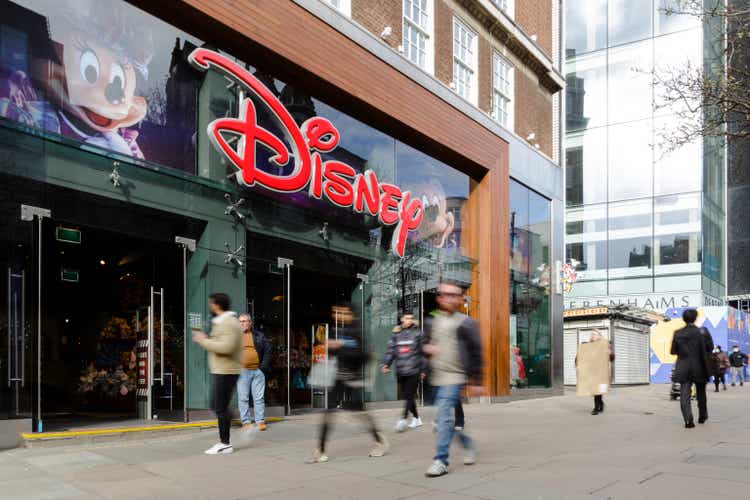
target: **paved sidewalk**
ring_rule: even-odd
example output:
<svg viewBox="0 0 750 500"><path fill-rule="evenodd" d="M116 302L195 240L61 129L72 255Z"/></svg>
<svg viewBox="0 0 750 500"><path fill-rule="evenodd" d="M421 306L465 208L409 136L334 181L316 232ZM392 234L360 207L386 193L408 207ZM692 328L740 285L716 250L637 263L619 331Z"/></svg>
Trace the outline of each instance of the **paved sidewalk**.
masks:
<svg viewBox="0 0 750 500"><path fill-rule="evenodd" d="M432 480L423 476L434 452L430 424L432 409L424 410L425 427L399 435L392 431L396 410L377 411L377 417L393 446L390 454L382 458L367 458L371 438L360 430L355 419L341 416L332 435L329 463L309 465L303 462L314 446L315 425L320 417L314 414L272 425L251 446L225 456L206 456L201 452L216 441L215 430L143 441L0 451L0 498L51 499L55 498L190 499L425 499L498 498L521 499L683 499L750 498L750 475L745 471L750 463L750 386L709 395L710 422L690 431L683 428L677 402L668 401L668 386L620 388L606 398L606 414L589 416L591 401L571 395L488 406L467 405L467 430L480 445L479 462L473 466L462 466L460 448L454 443L451 474Z"/></svg>

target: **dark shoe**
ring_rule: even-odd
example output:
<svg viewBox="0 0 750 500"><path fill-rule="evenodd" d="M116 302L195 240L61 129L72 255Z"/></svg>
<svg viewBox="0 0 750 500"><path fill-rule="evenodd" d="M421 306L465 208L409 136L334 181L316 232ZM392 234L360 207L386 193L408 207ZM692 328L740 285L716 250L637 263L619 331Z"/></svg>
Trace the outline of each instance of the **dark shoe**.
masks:
<svg viewBox="0 0 750 500"><path fill-rule="evenodd" d="M694 426L696 425L692 422L689 422L685 424L685 428L689 428L688 429L696 427Z"/></svg>
<svg viewBox="0 0 750 500"><path fill-rule="evenodd" d="M714 392L720 392L718 388L716 388Z"/></svg>
<svg viewBox="0 0 750 500"><path fill-rule="evenodd" d="M727 389L726 385L723 385L723 390L726 391Z"/></svg>
<svg viewBox="0 0 750 500"><path fill-rule="evenodd" d="M735 383L732 383L731 386L734 387L735 387Z"/></svg>
<svg viewBox="0 0 750 500"><path fill-rule="evenodd" d="M698 419L698 423L700 424L704 424L708 419L708 417L701 417Z"/></svg>
<svg viewBox="0 0 750 500"><path fill-rule="evenodd" d="M604 406L605 406L604 402L601 402L598 409L600 414L604 412Z"/></svg>
<svg viewBox="0 0 750 500"><path fill-rule="evenodd" d="M591 412L591 415L598 415L600 412L598 408L594 408Z"/></svg>
<svg viewBox="0 0 750 500"><path fill-rule="evenodd" d="M740 386L743 386L745 384L742 382L741 381Z"/></svg>

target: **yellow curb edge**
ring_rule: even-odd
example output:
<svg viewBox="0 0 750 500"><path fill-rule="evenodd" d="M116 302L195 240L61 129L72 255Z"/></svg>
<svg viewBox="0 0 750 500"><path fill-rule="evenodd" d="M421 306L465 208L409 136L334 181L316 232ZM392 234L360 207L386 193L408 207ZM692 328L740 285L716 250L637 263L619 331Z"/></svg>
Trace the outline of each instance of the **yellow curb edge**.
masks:
<svg viewBox="0 0 750 500"><path fill-rule="evenodd" d="M72 431L49 432L35 433L22 433L21 438L28 440L38 440L54 438L70 438L84 436L115 434L138 432L145 432L195 428L209 428L218 426L216 420L187 423L170 424L146 426L99 429ZM271 417L264 420L267 422L277 422L285 419L282 417Z"/></svg>

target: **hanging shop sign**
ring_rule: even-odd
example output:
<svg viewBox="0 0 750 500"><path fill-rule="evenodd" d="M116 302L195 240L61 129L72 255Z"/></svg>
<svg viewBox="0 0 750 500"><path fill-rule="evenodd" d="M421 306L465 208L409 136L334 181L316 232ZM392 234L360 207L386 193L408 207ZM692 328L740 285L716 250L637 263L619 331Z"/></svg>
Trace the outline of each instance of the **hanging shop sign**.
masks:
<svg viewBox="0 0 750 500"><path fill-rule="evenodd" d="M217 149L238 169L237 181L248 187L257 185L280 193L295 193L307 188L310 197L324 199L337 206L378 217L379 222L384 225L396 225L391 244L392 252L403 258L408 232L420 226L424 210L420 199L392 184L379 182L374 172L370 170L358 174L349 164L334 160L323 161L321 154L331 152L338 146L340 134L331 122L323 117L315 116L298 126L289 112L271 91L247 70L223 55L207 49L199 48L190 53L189 60L196 68L203 70L214 68L240 84L264 103L285 134L284 140L258 124L255 104L247 96L240 101L239 116L214 120L206 127L209 138ZM273 152L272 163L282 168L294 161L291 173L284 175L271 174L256 167L255 152L257 143ZM238 140L230 140L231 135Z"/></svg>

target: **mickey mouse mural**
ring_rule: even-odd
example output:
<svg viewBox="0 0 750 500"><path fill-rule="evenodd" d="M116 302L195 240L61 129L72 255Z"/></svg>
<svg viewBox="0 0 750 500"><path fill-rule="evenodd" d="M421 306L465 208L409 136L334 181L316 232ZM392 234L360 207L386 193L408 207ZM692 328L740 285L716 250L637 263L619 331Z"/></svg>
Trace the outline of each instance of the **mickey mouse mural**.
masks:
<svg viewBox="0 0 750 500"><path fill-rule="evenodd" d="M137 140L139 133L136 127L149 112L144 90L149 75L148 66L153 56L154 44L150 30L137 20L131 7L126 11L124 2L84 0L54 2L46 16L4 0L0 4L0 21L3 25L0 36L0 116L76 140L140 159L145 159Z"/></svg>

